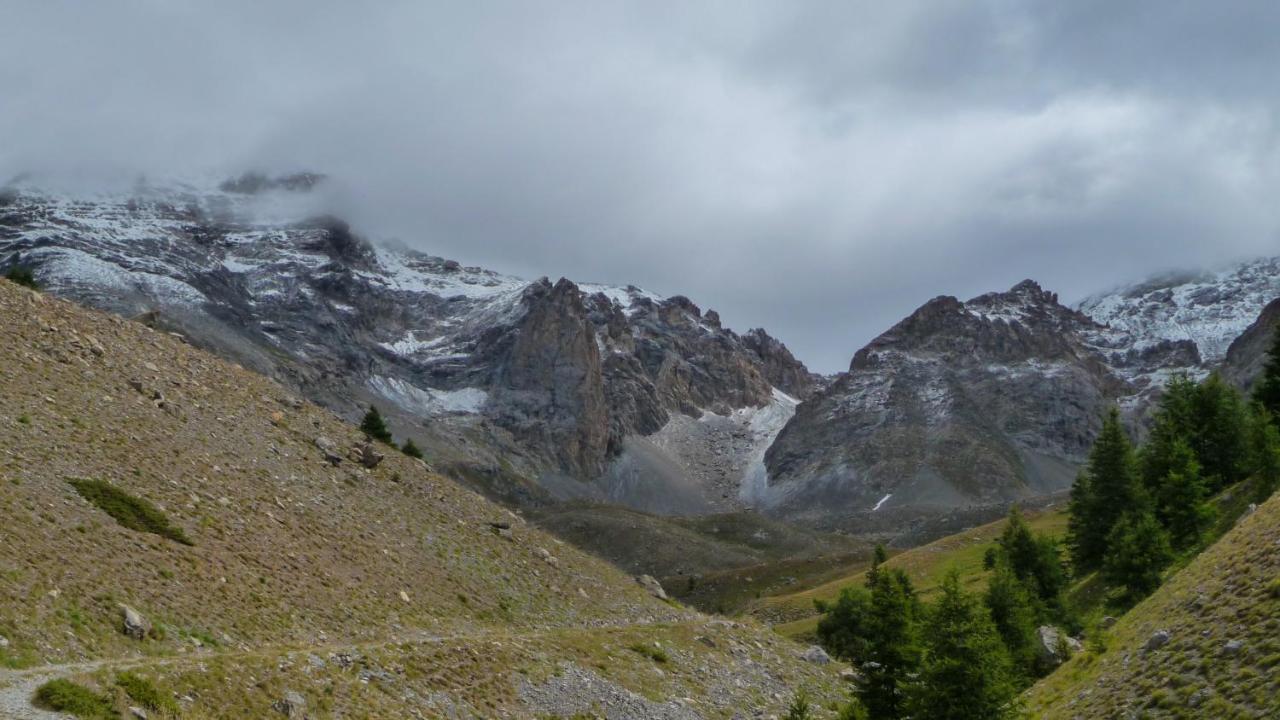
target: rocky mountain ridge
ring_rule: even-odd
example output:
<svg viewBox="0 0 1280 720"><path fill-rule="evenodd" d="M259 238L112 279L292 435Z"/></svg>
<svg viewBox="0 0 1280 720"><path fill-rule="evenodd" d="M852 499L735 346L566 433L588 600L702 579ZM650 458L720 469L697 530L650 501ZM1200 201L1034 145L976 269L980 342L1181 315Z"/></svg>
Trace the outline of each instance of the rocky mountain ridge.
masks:
<svg viewBox="0 0 1280 720"><path fill-rule="evenodd" d="M521 506L567 500L604 501L664 514L699 514L754 507L770 514L858 532L900 527L924 516L1050 494L1068 487L1107 407L1117 403L1136 419L1177 373L1200 377L1218 366L1243 385L1256 370L1271 323L1258 318L1280 292L1280 259L1256 260L1219 272L1169 276L1095 296L1071 308L1032 281L970 299L936 297L853 355L849 370L833 378L818 378L763 329L739 334L722 326L719 315L681 296L662 297L637 288L515 278L387 243L374 245L322 209L323 176L307 174L274 178L250 175L223 183L150 185L112 194L82 195L44 191L28 182L11 185L0 196L0 266L28 265L51 291L128 316L150 313L154 322L283 383L354 420L369 402L382 406L398 437L411 437L442 467L489 493Z"/></svg>
<svg viewBox="0 0 1280 720"><path fill-rule="evenodd" d="M630 441L657 433L675 416L726 415L775 403L775 384L801 397L812 391L817 379L779 342L760 329L740 337L685 297L662 298L644 290L546 280L526 281L389 244L375 246L338 219L320 213L322 176L305 174L278 178L250 175L217 185L163 184L87 196L48 192L29 182L12 183L0 197L0 265L30 265L43 285L56 293L128 316L151 313L159 324L294 388L354 419L366 403L383 404L398 436L413 438L444 463L456 462L508 494L521 477L539 481L516 491L525 502L544 497L628 500L635 493L619 483L599 482L620 462ZM737 501L690 485L684 507L736 506Z"/></svg>

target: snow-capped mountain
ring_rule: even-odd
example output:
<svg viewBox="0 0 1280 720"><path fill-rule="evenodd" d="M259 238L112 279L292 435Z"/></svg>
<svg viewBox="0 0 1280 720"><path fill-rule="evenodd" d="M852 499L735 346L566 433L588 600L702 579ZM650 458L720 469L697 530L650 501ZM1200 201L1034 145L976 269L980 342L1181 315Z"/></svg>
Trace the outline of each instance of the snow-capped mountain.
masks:
<svg viewBox="0 0 1280 720"><path fill-rule="evenodd" d="M412 437L441 463L495 492L525 502L549 496L612 499L654 509L693 510L739 506L737 466L691 483L683 454L653 445L639 459L632 448L669 425L721 417L732 423L779 404L778 396L808 394L815 380L783 345L759 330L740 337L684 297L665 298L636 288L519 279L394 245L369 243L339 219L321 214L323 177L304 174L274 178L254 174L219 184L179 183L140 185L108 194L51 191L29 182L11 184L0 196L0 266L29 265L47 289L128 316L152 313L153 322L286 383L353 419L369 401L382 405L399 437ZM655 464L675 468L668 490L652 479L639 487L625 482L628 468ZM750 452L764 453L753 438Z"/></svg>

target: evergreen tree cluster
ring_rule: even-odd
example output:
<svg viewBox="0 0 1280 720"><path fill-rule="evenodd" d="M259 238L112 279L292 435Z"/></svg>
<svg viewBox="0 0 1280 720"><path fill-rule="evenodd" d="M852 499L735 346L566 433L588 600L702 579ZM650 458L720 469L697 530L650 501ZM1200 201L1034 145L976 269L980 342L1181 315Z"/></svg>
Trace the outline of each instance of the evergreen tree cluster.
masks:
<svg viewBox="0 0 1280 720"><path fill-rule="evenodd" d="M1016 615L1030 628L1019 639L1022 654L1017 660L991 606L991 595L1000 593L995 580L985 599L965 592L954 570L943 582L939 599L929 607L922 604L908 576L900 569L883 567L884 553L878 550L865 587L846 587L819 624L818 633L825 646L839 656L858 661L861 673L851 704L840 717L891 720L906 717L928 719L1002 718L1015 716L1015 695L1030 682L1022 671L1024 658L1034 658L1033 639L1036 621L1049 605L1038 598L1039 587L1049 587L1056 603L1065 581L1055 544L1033 535L1015 514L1019 527L1002 537L997 555L998 577L1016 594L1003 618ZM1035 599L1028 588L1037 588ZM1044 565L1057 563L1056 569Z"/></svg>
<svg viewBox="0 0 1280 720"><path fill-rule="evenodd" d="M1136 449L1126 435L1116 409L1110 413L1071 494L1068 539L1073 567L1078 574L1099 569L1109 584L1124 588L1131 603L1151 593L1159 585L1162 572L1180 555L1192 554L1202 548L1216 515L1210 499L1220 491L1249 479L1259 502L1269 497L1280 483L1280 434L1269 406L1280 401L1280 340L1273 344L1264 375L1257 384L1250 404L1215 372L1199 384L1182 376L1165 387L1145 445Z"/></svg>

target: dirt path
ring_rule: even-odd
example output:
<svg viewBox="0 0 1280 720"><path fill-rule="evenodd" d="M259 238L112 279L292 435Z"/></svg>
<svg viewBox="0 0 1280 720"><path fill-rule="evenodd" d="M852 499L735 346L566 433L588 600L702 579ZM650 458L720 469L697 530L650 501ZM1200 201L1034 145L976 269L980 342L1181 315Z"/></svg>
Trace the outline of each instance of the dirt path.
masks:
<svg viewBox="0 0 1280 720"><path fill-rule="evenodd" d="M333 643L311 646L273 646L241 651L211 651L179 656L111 658L83 662L41 666L19 670L0 670L0 720L74 720L68 715L42 710L31 705L31 698L38 687L49 680L94 672L106 668L121 670L150 667L172 667L197 664L215 658L266 658L288 653L309 652L319 654L372 650L405 643L430 644L520 639L527 640L547 637L560 632L635 628L659 625L691 627L705 625L706 619L670 623L658 622L622 623L590 627L564 626L526 632L495 631L449 635L425 634L352 644Z"/></svg>

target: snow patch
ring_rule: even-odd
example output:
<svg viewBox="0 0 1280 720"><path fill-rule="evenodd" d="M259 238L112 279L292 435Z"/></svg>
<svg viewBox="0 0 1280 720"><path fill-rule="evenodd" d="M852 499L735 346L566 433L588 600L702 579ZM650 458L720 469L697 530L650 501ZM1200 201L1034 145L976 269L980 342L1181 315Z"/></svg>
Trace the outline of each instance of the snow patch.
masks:
<svg viewBox="0 0 1280 720"><path fill-rule="evenodd" d="M464 388L453 390L445 390L420 387L399 379L380 376L375 376L369 379L369 387L376 392L405 410L422 416L434 416L454 414L478 414L490 398L487 392L478 388Z"/></svg>
<svg viewBox="0 0 1280 720"><path fill-rule="evenodd" d="M887 494L878 501L872 509L872 512L878 511L884 504L886 502L892 497L892 493Z"/></svg>

